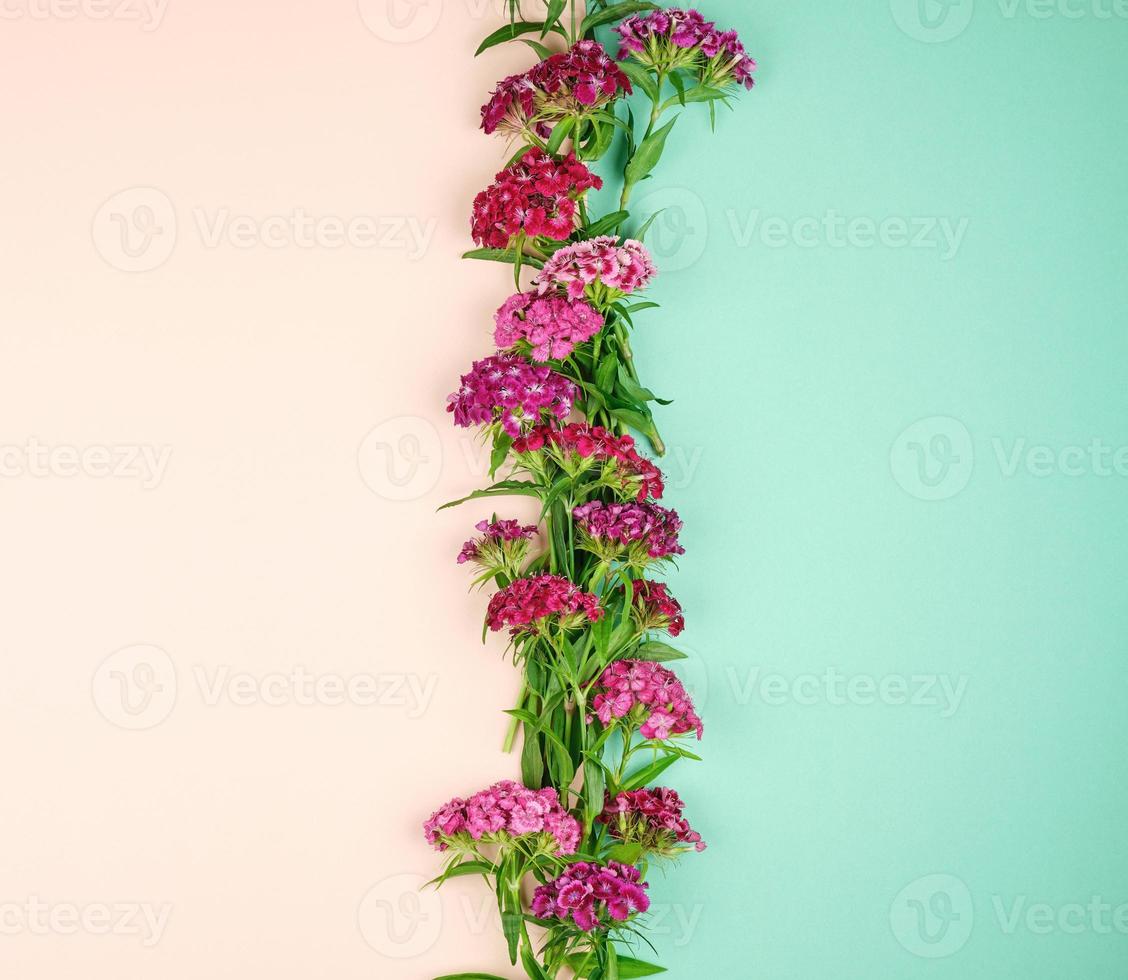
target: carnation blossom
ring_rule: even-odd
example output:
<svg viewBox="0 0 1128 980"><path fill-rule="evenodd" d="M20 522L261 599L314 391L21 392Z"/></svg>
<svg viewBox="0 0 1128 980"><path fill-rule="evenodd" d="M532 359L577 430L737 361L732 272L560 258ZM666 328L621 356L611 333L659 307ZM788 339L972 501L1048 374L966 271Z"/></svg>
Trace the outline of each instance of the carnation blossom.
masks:
<svg viewBox="0 0 1128 980"><path fill-rule="evenodd" d="M571 628L586 622L598 622L604 614L597 595L584 592L566 578L547 573L533 577L519 578L492 596L487 612L487 623L491 631L499 631L508 626L514 636L525 632L538 633L548 618L555 616L561 628Z"/></svg>
<svg viewBox="0 0 1128 980"><path fill-rule="evenodd" d="M514 569L524 558L528 548L528 542L537 532L537 525L520 525L517 520L510 519L491 522L483 519L474 526L481 536L465 542L457 558L459 564L473 562L489 570Z"/></svg>
<svg viewBox="0 0 1128 980"><path fill-rule="evenodd" d="M620 243L616 236L599 236L563 247L554 253L546 262L534 281L542 294L555 287L562 287L570 297L578 298L584 294L585 288L601 286L611 294L610 298L632 293L645 287L658 271L649 252L641 242L630 238Z"/></svg>
<svg viewBox="0 0 1128 980"><path fill-rule="evenodd" d="M615 436L603 427L584 423L568 423L564 427L538 426L514 441L514 451L521 456L547 450L561 467L574 477L600 461L605 464L604 483L639 501L661 498L664 491L663 475L657 466L637 452L634 439L629 435Z"/></svg>
<svg viewBox="0 0 1128 980"><path fill-rule="evenodd" d="M584 39L565 52L550 56L525 72L507 77L500 82L481 111L481 128L488 134L499 129L510 135L527 134L532 127L545 136L544 123L604 105L620 93L632 94L631 83L626 75L598 42Z"/></svg>
<svg viewBox="0 0 1128 980"><path fill-rule="evenodd" d="M580 861L569 866L560 876L536 889L532 904L533 915L573 922L578 928L586 932L609 928L615 923L626 922L632 914L646 912L650 905L646 883L642 882L639 869L613 861L603 865Z"/></svg>
<svg viewBox="0 0 1128 980"><path fill-rule="evenodd" d="M462 376L460 389L448 397L447 410L454 415L455 424L462 427L500 423L504 431L515 438L526 428L537 424L544 416L562 418L568 415L573 406L577 391L575 384L545 366L535 365L524 358L511 353L499 353L474 362L470 372Z"/></svg>
<svg viewBox="0 0 1128 980"><path fill-rule="evenodd" d="M507 299L495 314L495 342L499 349L513 348L523 343L528 345L535 360L563 359L569 356L578 344L585 342L598 333L604 325L604 317L584 299L574 299L557 293L541 295L534 290L515 294Z"/></svg>
<svg viewBox="0 0 1128 980"><path fill-rule="evenodd" d="M684 630L685 622L680 603L670 594L666 584L642 579L634 579L633 584L633 599L632 614L642 629L664 629L674 638Z"/></svg>
<svg viewBox="0 0 1128 980"><path fill-rule="evenodd" d="M574 230L577 211L576 198L589 189L602 187L602 181L571 153L559 160L537 148L530 148L515 162L496 174L494 183L474 197L471 221L472 236L480 246L504 249L509 247L514 237L520 233L533 237L541 236L556 240L566 240Z"/></svg>
<svg viewBox="0 0 1128 980"><path fill-rule="evenodd" d="M655 560L683 554L685 549L678 544L678 533L683 525L676 511L651 503L608 503L601 501L592 501L574 508L573 516L586 538L585 547L604 558L622 557L625 552L630 564L643 565L648 559Z"/></svg>
<svg viewBox="0 0 1128 980"><path fill-rule="evenodd" d="M708 21L697 11L678 8L668 8L626 18L615 28L621 39L619 59L634 58L643 64L666 73L682 68L697 69L702 85L719 87L732 83L743 85L750 90L754 84L753 73L758 65L749 55L735 31L719 31L715 23Z"/></svg>
<svg viewBox="0 0 1128 980"><path fill-rule="evenodd" d="M651 789L646 788L622 792L613 798L608 794L604 810L598 819L609 828L611 835L628 843L641 844L645 850L672 856L686 849L676 845L689 843L698 852L705 850L707 845L683 816L684 803L675 790L660 787Z"/></svg>
<svg viewBox="0 0 1128 980"><path fill-rule="evenodd" d="M631 725L637 724L641 735L647 739L665 740L673 736L694 732L699 740L703 734L703 724L696 712L691 698L676 675L666 667L649 661L619 660L608 665L593 688L592 711L605 726L625 717Z"/></svg>
<svg viewBox="0 0 1128 980"><path fill-rule="evenodd" d="M556 789L546 788L535 791L511 780L504 780L465 799L455 798L436 811L423 825L427 841L440 852L452 847L471 847L473 842L506 843L513 838L540 837L539 844L545 852L563 856L576 852L581 834L580 825L561 804Z"/></svg>

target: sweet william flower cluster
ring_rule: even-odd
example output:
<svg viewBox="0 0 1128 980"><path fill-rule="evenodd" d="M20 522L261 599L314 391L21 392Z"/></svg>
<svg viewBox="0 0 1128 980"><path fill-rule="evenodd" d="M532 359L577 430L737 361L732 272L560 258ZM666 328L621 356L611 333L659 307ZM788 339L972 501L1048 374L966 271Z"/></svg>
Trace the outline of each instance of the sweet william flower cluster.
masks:
<svg viewBox="0 0 1128 980"><path fill-rule="evenodd" d="M490 483L451 503L482 508L456 560L475 569L475 584L490 590L482 635L500 634L519 674L504 744L521 774L440 806L424 824L425 839L446 858L437 885L454 876L483 876L494 891L509 960L533 980L606 980L661 972L648 961L649 877L654 865L706 847L676 790L656 783L702 739L703 723L677 670L684 655L671 644L686 628L685 611L660 574L684 553L679 513L663 503L665 480L653 457L664 452L655 412L666 403L640 377L633 349L644 310L657 306L647 293L659 273L644 238L656 215L631 213L631 189L655 173L679 115L714 109L751 85L755 65L735 31L720 28L695 10L593 0L582 10L573 0L543 0L543 19L503 24L482 43L480 54L505 41L524 41L540 60L497 83L481 110L481 128L513 141L509 161L472 202L468 258L509 265L515 288L496 310L492 345L461 379L447 406L456 425L477 430L488 445ZM619 205L598 213L592 195L613 185ZM523 500L533 525L499 509L506 498ZM467 976L497 977L469 963Z"/></svg>

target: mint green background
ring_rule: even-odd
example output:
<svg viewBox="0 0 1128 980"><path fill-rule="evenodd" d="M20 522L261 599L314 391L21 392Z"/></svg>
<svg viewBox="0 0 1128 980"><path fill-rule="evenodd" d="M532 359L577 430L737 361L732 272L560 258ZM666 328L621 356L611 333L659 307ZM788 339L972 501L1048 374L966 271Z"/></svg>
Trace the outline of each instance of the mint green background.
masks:
<svg viewBox="0 0 1128 980"><path fill-rule="evenodd" d="M1128 476L1005 473L992 444L1128 446L1126 272L1128 212L1128 18L1095 16L1035 18L980 0L965 31L942 44L921 41L897 27L888 1L711 0L704 13L739 30L760 62L759 84L710 136L704 110L682 119L656 177L639 191L691 188L703 212L686 216L692 232L658 259L677 265L707 239L697 263L661 277L635 344L646 381L677 401L659 416L670 447L703 452L694 478L666 495L686 520L686 555L674 580L691 624L681 640L707 664L705 766L680 765L671 776L711 849L654 878L654 902L704 906L690 941L668 918L656 944L673 977L1086 979L1128 977L1128 934L1004 931L992 903L1128 903L1128 716L1125 601ZM967 234L954 258L925 248L738 245L730 229L728 210L794 219L835 210L848 217L967 217ZM833 667L846 675L967 677L965 697L951 718L933 706L740 702L727 678L757 668L791 678ZM915 498L893 479L890 448L906 426L935 415L959 419L971 436L975 466L964 490L936 502ZM895 938L889 909L903 886L933 872L958 877L972 895L974 924L966 945L944 958L922 959Z"/></svg>

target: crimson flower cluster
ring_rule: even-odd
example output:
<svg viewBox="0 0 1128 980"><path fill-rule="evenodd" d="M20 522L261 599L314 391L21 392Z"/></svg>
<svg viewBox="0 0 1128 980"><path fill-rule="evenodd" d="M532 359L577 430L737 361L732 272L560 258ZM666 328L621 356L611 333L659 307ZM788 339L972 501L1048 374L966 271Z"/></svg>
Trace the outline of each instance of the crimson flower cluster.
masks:
<svg viewBox="0 0 1128 980"><path fill-rule="evenodd" d="M684 630L685 622L681 604L670 594L665 583L637 579L633 581L633 612L640 629L665 629L671 637L676 637Z"/></svg>
<svg viewBox="0 0 1128 980"><path fill-rule="evenodd" d="M499 349L513 348L523 342L531 348L531 355L536 361L560 360L569 356L576 346L595 336L604 326L604 317L585 300L571 298L558 293L542 295L535 291L527 291L511 295L495 314L495 343Z"/></svg>
<svg viewBox="0 0 1128 980"><path fill-rule="evenodd" d="M659 787L651 789L643 788L633 791L623 791L613 798L609 796L599 820L607 826L611 835L627 843L641 844L645 850L671 855L679 852L678 844L690 844L698 852L706 850L706 844L682 815L685 804L673 789Z"/></svg>
<svg viewBox="0 0 1128 980"><path fill-rule="evenodd" d="M532 912L539 917L573 922L581 931L588 932L608 928L614 923L626 922L633 914L647 911L651 903L646 892L648 884L642 881L638 868L612 861L604 865L580 861L571 865L557 878L537 888L532 903Z"/></svg>
<svg viewBox="0 0 1128 980"><path fill-rule="evenodd" d="M519 232L531 237L541 236L556 240L566 240L575 228L578 196L589 189L602 187L602 181L571 153L558 160L537 148L530 148L516 161L496 174L494 183L474 197L471 225L473 240L483 247L506 249Z"/></svg>
<svg viewBox="0 0 1128 980"><path fill-rule="evenodd" d="M475 529L481 533L480 537L465 542L457 558L459 565L472 561L487 567L502 567L513 562L515 548L523 553L527 548L527 543L538 531L537 525L521 525L516 519L492 521L482 520L475 525Z"/></svg>
<svg viewBox="0 0 1128 980"><path fill-rule="evenodd" d="M580 825L562 805L555 789L546 788L535 791L511 780L504 780L465 799L456 797L432 814L424 824L426 840L439 851L445 851L453 845L464 845L469 841L499 842L504 838L517 838L543 834L551 838L552 852L562 856L575 853L580 839Z"/></svg>
<svg viewBox="0 0 1128 980"><path fill-rule="evenodd" d="M651 503L609 503L595 500L577 507L572 511L577 524L586 537L591 550L605 558L620 557L626 550L632 564L638 564L647 558L656 560L683 554L685 550L678 544L678 533L683 525L675 510Z"/></svg>
<svg viewBox="0 0 1128 980"><path fill-rule="evenodd" d="M564 468L574 473L580 471L587 460L612 463L619 480L620 489L629 492L639 501L662 498L664 490L663 476L659 468L635 449L635 440L629 435L616 436L601 426L594 426L588 423L570 423L562 427L538 426L514 441L514 451L520 454L540 452L547 447L554 452Z"/></svg>
<svg viewBox="0 0 1128 980"><path fill-rule="evenodd" d="M535 117L557 118L570 111L580 111L598 106L616 97L619 92L630 95L632 88L627 76L598 42L584 39L565 52L550 56L525 72L507 77L501 81L481 110L481 128L488 134L500 129L512 135L526 131Z"/></svg>
<svg viewBox="0 0 1128 980"><path fill-rule="evenodd" d="M617 660L607 667L596 682L591 705L594 713L605 726L614 720L627 718L631 723L638 724L640 733L644 738L661 740L695 731L699 740L703 734L703 725L685 688L673 672L659 664L647 661Z"/></svg>
<svg viewBox="0 0 1128 980"><path fill-rule="evenodd" d="M749 55L735 31L719 31L714 22L708 21L696 10L669 8L626 18L616 28L621 40L620 61L633 56L642 63L666 70L695 64L702 69L703 82L719 85L734 82L750 89L754 86L753 73L758 65Z"/></svg>
<svg viewBox="0 0 1128 980"><path fill-rule="evenodd" d="M644 288L658 271L649 252L641 242L631 239L620 242L619 238L607 235L581 241L561 248L548 259L534 281L542 293L554 288L563 288L569 296L576 298L584 295L586 288L600 285L617 294L630 294Z"/></svg>
<svg viewBox="0 0 1128 980"><path fill-rule="evenodd" d="M487 623L491 631L499 631L508 626L514 636L526 632L539 632L546 619L555 616L561 628L571 628L585 621L598 622L604 613L595 594L584 592L566 578L548 573L536 576L517 579L491 597L487 612Z"/></svg>
<svg viewBox="0 0 1128 980"><path fill-rule="evenodd" d="M577 392L575 384L545 366L533 364L521 356L510 353L499 353L474 362L470 372L462 376L460 389L448 397L447 411L453 413L455 423L463 428L500 422L504 431L512 437L519 436L524 428L537 424L543 416L563 418L571 411Z"/></svg>

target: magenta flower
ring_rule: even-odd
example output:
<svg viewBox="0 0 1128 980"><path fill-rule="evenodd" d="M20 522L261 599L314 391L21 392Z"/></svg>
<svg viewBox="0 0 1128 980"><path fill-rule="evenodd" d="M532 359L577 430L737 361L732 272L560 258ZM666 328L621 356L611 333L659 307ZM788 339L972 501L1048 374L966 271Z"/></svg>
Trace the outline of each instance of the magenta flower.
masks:
<svg viewBox="0 0 1128 980"><path fill-rule="evenodd" d="M626 556L630 564L638 566L653 560L684 554L684 549L678 544L678 533L683 525L676 511L651 503L607 503L600 501L591 501L573 509L573 515L585 538L585 547L606 559Z"/></svg>
<svg viewBox="0 0 1128 980"><path fill-rule="evenodd" d="M546 574L517 579L492 597L487 610L487 623L491 631L499 631L508 626L514 636L524 633L538 633L550 617L554 617L561 628L572 628L587 622L598 622L604 614L597 595L584 592L564 577Z"/></svg>
<svg viewBox="0 0 1128 980"><path fill-rule="evenodd" d="M629 294L644 288L658 271L650 254L641 242L631 239L620 242L616 236L601 236L562 247L548 259L534 281L542 294L555 287L563 288L571 298L583 297L586 287L602 286L614 296Z"/></svg>
<svg viewBox="0 0 1128 980"><path fill-rule="evenodd" d="M524 429L536 424L544 418L564 418L571 411L577 392L574 383L543 366L535 365L515 354L505 353L487 357L474 363L469 373L462 376L460 389L448 397L447 410L454 415L455 424L462 427L500 423L504 431L512 437L519 436Z"/></svg>
<svg viewBox="0 0 1128 980"><path fill-rule="evenodd" d="M667 631L671 637L676 637L684 630L685 622L681 605L669 592L666 584L642 579L634 579L633 584L634 591L632 613L641 630L662 629Z"/></svg>
<svg viewBox="0 0 1128 980"><path fill-rule="evenodd" d="M519 348L527 344L533 359L542 361L567 358L577 345L590 339L603 328L604 317L585 300L571 298L558 294L539 295L535 290L515 294L507 299L495 314L495 342L499 349Z"/></svg>
<svg viewBox="0 0 1128 980"><path fill-rule="evenodd" d="M613 662L604 670L593 688L591 706L594 713L605 726L614 720L626 719L631 726L637 725L643 738L661 740L695 731L698 740L703 736L703 724L696 712L691 698L676 675L666 667L649 661L619 660Z"/></svg>
<svg viewBox="0 0 1128 980"><path fill-rule="evenodd" d="M561 804L556 790L547 788L535 791L511 780L504 780L465 799L455 798L436 811L423 825L427 841L440 852L452 847L470 848L478 841L505 844L518 837L539 837L538 844L545 852L562 856L574 853L578 847L581 831L578 823Z"/></svg>
<svg viewBox="0 0 1128 980"><path fill-rule="evenodd" d="M618 56L621 61L631 56L643 64L666 73L683 68L697 71L702 85L721 87L731 83L742 85L751 90L754 84L753 73L757 67L756 62L749 56L735 31L719 31L715 23L708 21L697 11L678 8L669 8L645 14L627 17L616 28L622 42Z"/></svg>
<svg viewBox="0 0 1128 980"><path fill-rule="evenodd" d="M501 81L481 111L482 119L481 128L488 134L500 129L510 136L526 133L532 128L546 136L545 123L606 104L621 92L629 95L632 90L628 77L598 42L584 39L565 52L553 55L521 74L510 76Z"/></svg>
<svg viewBox="0 0 1128 980"><path fill-rule="evenodd" d="M537 888L533 898L532 911L538 917L570 921L585 932L611 928L614 924L628 921L633 914L646 912L650 905L646 883L641 882L641 875L637 868L611 861L605 865L583 862L572 864L557 878Z"/></svg>
<svg viewBox="0 0 1128 980"><path fill-rule="evenodd" d="M510 247L514 237L522 232L530 237L543 237L561 241L567 239L574 229L577 212L576 200L585 190L602 187L602 181L571 153L559 160L538 149L530 148L520 159L496 174L494 183L478 194L474 200L471 219L472 236L480 246L504 249Z"/></svg>
<svg viewBox="0 0 1128 980"><path fill-rule="evenodd" d="M607 825L612 836L625 842L641 844L645 850L673 856L687 849L677 845L690 844L698 852L706 850L706 844L683 816L684 803L674 789L660 788L644 789L623 792L612 798L608 795L603 813L599 817L600 822Z"/></svg>
<svg viewBox="0 0 1128 980"><path fill-rule="evenodd" d="M562 427L538 426L514 441L514 450L519 456L547 452L572 476L578 475L597 463L605 464L604 482L628 498L639 501L661 498L664 491L663 475L657 466L637 452L633 438L629 435L615 436L602 427L584 423L570 423ZM525 459L523 465L534 466L533 460Z"/></svg>
<svg viewBox="0 0 1128 980"><path fill-rule="evenodd" d="M513 569L524 559L528 549L528 542L537 532L537 525L520 525L518 521L510 519L491 522L483 519L474 526L481 536L465 542L457 558L459 564L472 562L491 572Z"/></svg>

